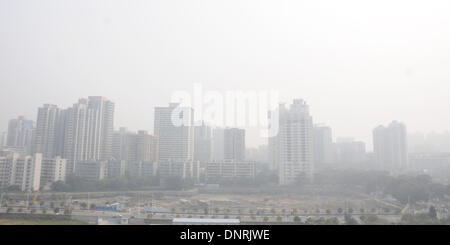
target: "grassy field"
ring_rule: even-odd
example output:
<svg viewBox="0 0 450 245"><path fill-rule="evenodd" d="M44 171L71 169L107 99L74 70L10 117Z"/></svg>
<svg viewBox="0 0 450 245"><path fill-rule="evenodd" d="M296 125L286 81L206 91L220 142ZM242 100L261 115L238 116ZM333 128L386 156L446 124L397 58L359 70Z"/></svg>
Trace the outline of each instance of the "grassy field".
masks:
<svg viewBox="0 0 450 245"><path fill-rule="evenodd" d="M0 219L0 225L87 225L87 223L79 221L71 220L54 220L34 219Z"/></svg>

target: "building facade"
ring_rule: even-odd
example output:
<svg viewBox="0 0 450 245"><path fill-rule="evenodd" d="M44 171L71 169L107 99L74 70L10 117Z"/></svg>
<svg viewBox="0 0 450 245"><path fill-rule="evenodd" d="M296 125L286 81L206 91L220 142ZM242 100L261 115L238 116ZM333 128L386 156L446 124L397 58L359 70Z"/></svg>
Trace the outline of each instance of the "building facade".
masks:
<svg viewBox="0 0 450 245"><path fill-rule="evenodd" d="M375 162L379 169L394 171L403 171L408 169L407 146L407 137L406 126L402 123L394 121L386 127L381 125L377 127L373 130L373 142Z"/></svg>
<svg viewBox="0 0 450 245"><path fill-rule="evenodd" d="M333 145L332 132L331 128L323 125L315 125L313 130L314 154L314 163L316 168L321 168L328 167L332 165L334 161L334 154Z"/></svg>
<svg viewBox="0 0 450 245"><path fill-rule="evenodd" d="M6 135L6 141L5 146L9 148L16 149L21 152L28 154L31 154L32 143L35 131L35 121L25 119L22 115L16 119L10 120L8 124L8 131Z"/></svg>
<svg viewBox="0 0 450 245"><path fill-rule="evenodd" d="M271 155L272 166L276 166L279 174L279 184L284 185L293 184L300 181L311 181L313 177L314 166L313 155L313 123L312 118L309 113L309 106L302 100L298 99L293 102L288 109L283 103L278 108L279 122L277 135L269 138L269 151Z"/></svg>
<svg viewBox="0 0 450 245"><path fill-rule="evenodd" d="M193 108L182 107L177 103L172 103L167 107L155 107L155 113L154 132L158 139L158 169L161 165L161 173L173 173L178 175L181 166L183 170L182 178L192 178L194 174L193 172L194 142ZM163 169L173 169L175 170L166 171ZM168 166L166 168L162 166Z"/></svg>
<svg viewBox="0 0 450 245"><path fill-rule="evenodd" d="M75 172L76 164L80 161L109 160L112 156L114 109L114 103L103 97L96 96L92 96L87 99L81 99L65 112L65 117L64 156L68 161L67 170L68 174Z"/></svg>
<svg viewBox="0 0 450 245"><path fill-rule="evenodd" d="M246 152L245 143L245 131L244 129L232 128L228 128L224 129L224 160L244 161L245 159L245 150Z"/></svg>

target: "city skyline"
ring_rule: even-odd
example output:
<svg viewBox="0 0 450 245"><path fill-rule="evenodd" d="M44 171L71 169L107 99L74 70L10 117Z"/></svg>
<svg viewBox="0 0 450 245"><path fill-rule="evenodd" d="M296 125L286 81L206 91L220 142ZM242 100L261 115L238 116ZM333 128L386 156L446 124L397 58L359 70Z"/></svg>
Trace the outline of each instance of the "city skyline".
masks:
<svg viewBox="0 0 450 245"><path fill-rule="evenodd" d="M211 129L232 128L240 128L246 131L246 148L257 148L261 146L267 146L269 138L261 137L258 134L257 129L250 127L223 126L212 125L209 121L195 123L207 123ZM323 125L327 125L333 130L332 139L332 143L338 143L340 139L355 139L364 142L369 151L373 152L373 139L372 130L377 127L384 125L382 124L399 120L393 119L373 126L369 131L370 135L369 141L367 142L359 138L356 138L350 135L340 136L335 134L333 125L328 124L325 122L317 122L314 116L314 112L312 112L313 123L318 126ZM58 105L46 103L48 104L43 104L43 107L39 107L35 117L29 118L20 114L6 121L8 125L15 120L26 120L35 124L39 119L39 115L40 111L47 107L54 108L53 110L61 111L60 113L72 108L70 106L65 108ZM444 134L449 133L449 130L437 131L432 130L428 132L420 131L410 131L409 126L407 135L409 139L415 136L422 135L423 138L427 135L440 134ZM113 130L117 131L122 128L132 132L147 131L154 135L154 125L151 130L139 128L137 129L131 129L126 125L117 125L116 121L116 117L114 114ZM249 144L256 136L261 139L259 144ZM0 133L5 133L8 138L8 126L4 130L0 130ZM107 98L104 96L87 96L90 98ZM151 114L155 114L155 109L162 106L155 106ZM115 102L114 107L114 111L117 105ZM5 137L5 144L8 139ZM278 104L286 104L281 102ZM195 110L192 111L195 115ZM78 100L84 100L79 98L78 98ZM425 141L425 138L421 140ZM37 146L31 146L32 148ZM61 152L64 149L60 149ZM404 122L403 123L408 124Z"/></svg>

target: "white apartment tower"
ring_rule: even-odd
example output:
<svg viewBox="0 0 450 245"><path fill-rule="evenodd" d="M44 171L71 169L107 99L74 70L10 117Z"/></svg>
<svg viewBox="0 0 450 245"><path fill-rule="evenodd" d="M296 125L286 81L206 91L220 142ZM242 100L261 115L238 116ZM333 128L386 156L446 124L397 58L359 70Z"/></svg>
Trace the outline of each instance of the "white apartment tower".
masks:
<svg viewBox="0 0 450 245"><path fill-rule="evenodd" d="M68 159L68 164L67 168L68 174L73 174L77 161L98 160L107 160L112 157L113 124L114 114L114 103L103 97L94 96L87 99L81 99L70 108L65 111L65 123L64 146L64 158Z"/></svg>
<svg viewBox="0 0 450 245"><path fill-rule="evenodd" d="M13 119L9 121L8 128L8 132L6 136L6 147L17 149L24 153L30 154L31 152L32 140L34 135L35 125L34 121L30 120L26 120L23 116L19 116L17 119Z"/></svg>
<svg viewBox="0 0 450 245"><path fill-rule="evenodd" d="M277 136L269 138L269 143L272 166L278 169L279 177L279 185L293 184L300 181L311 181L313 177L314 166L313 157L313 120L309 113L309 107L303 100L297 99L287 109L284 104L280 104L278 109L279 117L279 128Z"/></svg>
<svg viewBox="0 0 450 245"><path fill-rule="evenodd" d="M225 159L224 152L224 129L222 128L217 128L213 129L213 142L212 159L215 161L220 161Z"/></svg>
<svg viewBox="0 0 450 245"><path fill-rule="evenodd" d="M36 129L35 136L33 142L33 153L41 153L44 158L53 158L57 156L61 156L63 154L64 134L64 122L63 111L55 105L46 104L39 108L38 109L38 113L36 125Z"/></svg>
<svg viewBox="0 0 450 245"><path fill-rule="evenodd" d="M402 171L408 169L407 148L407 139L406 126L402 123L396 121L392 121L387 127L381 125L377 127L373 130L373 142L375 162L376 162L378 168L385 170L398 171Z"/></svg>
<svg viewBox="0 0 450 245"><path fill-rule="evenodd" d="M245 159L245 131L244 129L232 128L228 128L224 129L224 160L244 161Z"/></svg>
<svg viewBox="0 0 450 245"><path fill-rule="evenodd" d="M210 126L206 125L202 122L202 125L196 126L195 125L194 134L195 135L194 140L195 144L194 149L194 160L196 161L200 161L201 163L205 163L211 161L213 157L213 143L212 130Z"/></svg>
<svg viewBox="0 0 450 245"><path fill-rule="evenodd" d="M314 154L314 159L315 167L318 168L330 166L334 161L334 153L332 137L332 132L331 128L323 125L315 125L313 130Z"/></svg>
<svg viewBox="0 0 450 245"><path fill-rule="evenodd" d="M156 107L155 112L154 131L155 135L158 139L158 164L162 164L169 161L173 164L179 163L184 165L184 170L183 177L188 178L192 177L192 168L194 149L194 136L193 113L193 108L182 107L177 103L170 103L169 107Z"/></svg>

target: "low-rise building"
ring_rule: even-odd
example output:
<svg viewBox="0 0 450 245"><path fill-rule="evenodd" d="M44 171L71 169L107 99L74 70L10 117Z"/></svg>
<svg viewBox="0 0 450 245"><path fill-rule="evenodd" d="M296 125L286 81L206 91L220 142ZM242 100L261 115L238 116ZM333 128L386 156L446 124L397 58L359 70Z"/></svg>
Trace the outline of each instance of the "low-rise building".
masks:
<svg viewBox="0 0 450 245"><path fill-rule="evenodd" d="M67 160L60 157L54 157L56 158L46 159L42 159L41 180L41 186L46 186L44 185L50 184L57 181L65 181L66 179L66 170Z"/></svg>
<svg viewBox="0 0 450 245"><path fill-rule="evenodd" d="M126 161L124 160L120 160L110 159L112 160L108 160L106 165L106 177L111 178L124 176L126 171Z"/></svg>
<svg viewBox="0 0 450 245"><path fill-rule="evenodd" d="M92 161L81 161L77 162L75 170L75 175L84 179L88 181L98 181L104 179L107 175L107 161L96 161L90 160Z"/></svg>
<svg viewBox="0 0 450 245"><path fill-rule="evenodd" d="M254 179L255 177L256 170L255 166L255 162L249 161L243 161L225 160L223 161L212 161L207 163L206 170L206 177L208 182L213 182L220 179L226 179L241 178Z"/></svg>

